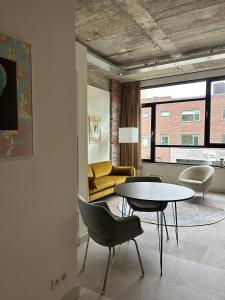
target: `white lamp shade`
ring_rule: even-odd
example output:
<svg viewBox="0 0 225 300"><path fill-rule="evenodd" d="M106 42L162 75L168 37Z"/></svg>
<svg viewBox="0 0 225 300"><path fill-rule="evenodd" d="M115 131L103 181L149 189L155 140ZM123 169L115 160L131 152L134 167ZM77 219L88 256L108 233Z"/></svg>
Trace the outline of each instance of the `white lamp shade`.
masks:
<svg viewBox="0 0 225 300"><path fill-rule="evenodd" d="M139 141L138 132L138 128L132 127L126 127L122 128L119 128L119 143L138 143Z"/></svg>

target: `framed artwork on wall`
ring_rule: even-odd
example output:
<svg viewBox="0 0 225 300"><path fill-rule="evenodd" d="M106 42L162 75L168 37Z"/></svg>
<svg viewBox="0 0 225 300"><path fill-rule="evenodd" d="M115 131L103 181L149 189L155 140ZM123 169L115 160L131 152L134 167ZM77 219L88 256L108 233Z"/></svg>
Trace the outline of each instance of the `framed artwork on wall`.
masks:
<svg viewBox="0 0 225 300"><path fill-rule="evenodd" d="M32 110L31 65L31 45L0 33L0 158L23 157L31 156L33 152L33 140L32 117Z"/></svg>
<svg viewBox="0 0 225 300"><path fill-rule="evenodd" d="M92 144L100 144L101 142L101 117L97 115L90 115L89 118L89 143Z"/></svg>

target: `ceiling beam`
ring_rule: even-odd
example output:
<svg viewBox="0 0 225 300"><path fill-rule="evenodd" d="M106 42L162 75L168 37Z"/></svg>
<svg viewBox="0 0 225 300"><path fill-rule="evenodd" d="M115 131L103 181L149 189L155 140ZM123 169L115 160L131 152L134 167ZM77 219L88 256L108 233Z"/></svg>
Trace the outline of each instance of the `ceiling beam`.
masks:
<svg viewBox="0 0 225 300"><path fill-rule="evenodd" d="M89 51L88 50L87 57L87 62L97 67L102 70L118 76L124 73L124 69L122 69L119 67L113 64L101 57Z"/></svg>
<svg viewBox="0 0 225 300"><path fill-rule="evenodd" d="M168 37L159 26L155 20L154 19L138 1L139 0L113 0L115 4L117 4L124 12L130 16L130 17L143 31L152 41L152 42L164 52L171 55L171 56L176 55L177 57L181 56L181 54L179 50L176 46Z"/></svg>
<svg viewBox="0 0 225 300"><path fill-rule="evenodd" d="M176 68L180 68L184 66L190 66L192 67L197 64L210 62L213 61L217 61L225 59L225 52L224 51L220 52L203 55L187 57L182 59L173 60L164 62L141 67L126 69L126 71L122 73L125 76L134 75L142 73L145 73L153 71L160 70Z"/></svg>
<svg viewBox="0 0 225 300"><path fill-rule="evenodd" d="M158 71L168 69L179 69L185 66L187 70L187 67L189 67L192 69L195 65L202 63L208 63L206 62L225 60L225 51L219 51L212 53L207 53L202 55L198 55L186 57L181 59L165 61L154 64L150 64L146 66L139 67L133 68L121 68L94 54L88 51L87 59L89 64L91 64L97 67L112 76L116 76L122 79L127 77L145 73L148 73L154 71Z"/></svg>

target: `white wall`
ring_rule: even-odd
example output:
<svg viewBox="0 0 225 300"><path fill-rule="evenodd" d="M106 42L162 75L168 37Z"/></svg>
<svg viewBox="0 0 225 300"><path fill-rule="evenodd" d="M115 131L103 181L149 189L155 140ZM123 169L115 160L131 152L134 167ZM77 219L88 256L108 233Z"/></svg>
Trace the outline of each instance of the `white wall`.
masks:
<svg viewBox="0 0 225 300"><path fill-rule="evenodd" d="M42 1L30 0L0 0L0 24L1 32L32 44L32 85L34 136L34 154L31 158L5 161L0 161L0 188L1 192L0 203L0 298L6 300L57 300L69 292L68 299L74 299L76 291L75 287L77 282L76 243L76 204L75 200L76 186L75 110L74 25L74 12L73 1L49 0ZM50 290L50 280L65 271L67 275L66 282L54 291Z"/></svg>
<svg viewBox="0 0 225 300"><path fill-rule="evenodd" d="M77 114L78 139L78 163L77 161L78 167L78 191L80 195L84 197L84 199L88 199L88 179L87 175L88 155L87 117L87 48L76 41L76 71L77 76L76 81ZM79 240L86 236L87 230L83 223L83 222L81 217L79 213Z"/></svg>
<svg viewBox="0 0 225 300"><path fill-rule="evenodd" d="M102 161L110 160L110 94L109 92L92 86L88 86L88 115L99 115L101 118L101 144L92 144L88 143L88 162L90 163Z"/></svg>
<svg viewBox="0 0 225 300"><path fill-rule="evenodd" d="M143 163L142 166L142 176L155 175L163 176L162 177L162 181L165 182L177 184L179 175L182 171L190 166L186 165L182 165L158 163ZM215 179L213 184L211 190L225 193L225 184L224 186L225 178L225 169L215 168Z"/></svg>

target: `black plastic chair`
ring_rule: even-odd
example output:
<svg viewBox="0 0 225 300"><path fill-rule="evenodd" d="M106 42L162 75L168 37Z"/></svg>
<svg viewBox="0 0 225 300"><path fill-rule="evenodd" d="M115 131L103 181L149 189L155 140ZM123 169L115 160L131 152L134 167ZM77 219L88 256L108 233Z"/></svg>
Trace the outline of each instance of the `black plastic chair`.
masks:
<svg viewBox="0 0 225 300"><path fill-rule="evenodd" d="M158 212L163 212L163 216L167 235L167 239L169 239L168 231L164 211L166 208L168 203L166 202L158 202L138 200L139 199L126 198L128 203L130 207L133 211L133 214L135 211L144 212L157 212L157 224L159 229L159 216ZM147 176L145 177L127 177L126 179L126 183L139 182L161 182L161 181L160 177L154 176Z"/></svg>
<svg viewBox="0 0 225 300"><path fill-rule="evenodd" d="M106 270L104 279L103 288L101 294L105 294L105 290L108 273L111 257L111 249L115 253L114 247L118 245L131 240L134 241L136 248L141 269L141 277L144 277L144 271L138 247L136 240L134 238L142 234L143 232L140 221L139 217L135 216L131 216L122 218L112 214L107 204L103 202L95 203L94 204L88 203L78 194L78 202L82 218L84 223L87 227L88 231L88 238L85 253L83 264L81 271L83 271L85 267L89 243L89 237L99 244L103 246L108 247L109 251Z"/></svg>
<svg viewBox="0 0 225 300"><path fill-rule="evenodd" d="M132 215L135 211L144 212L156 212L157 214L157 223L158 233L159 243L160 259L161 273L160 273L162 276L162 258L163 238L163 220L164 218L164 222L168 241L169 237L164 211L166 208L168 203L166 202L161 202L147 201L129 198L126 198L128 203L130 207L133 210ZM156 176L147 176L145 177L127 177L126 179L126 183L139 182L161 182L161 181L160 177ZM160 218L159 216L159 211L161 214ZM130 215L130 211L129 209L129 213ZM161 231L160 229L161 226Z"/></svg>

